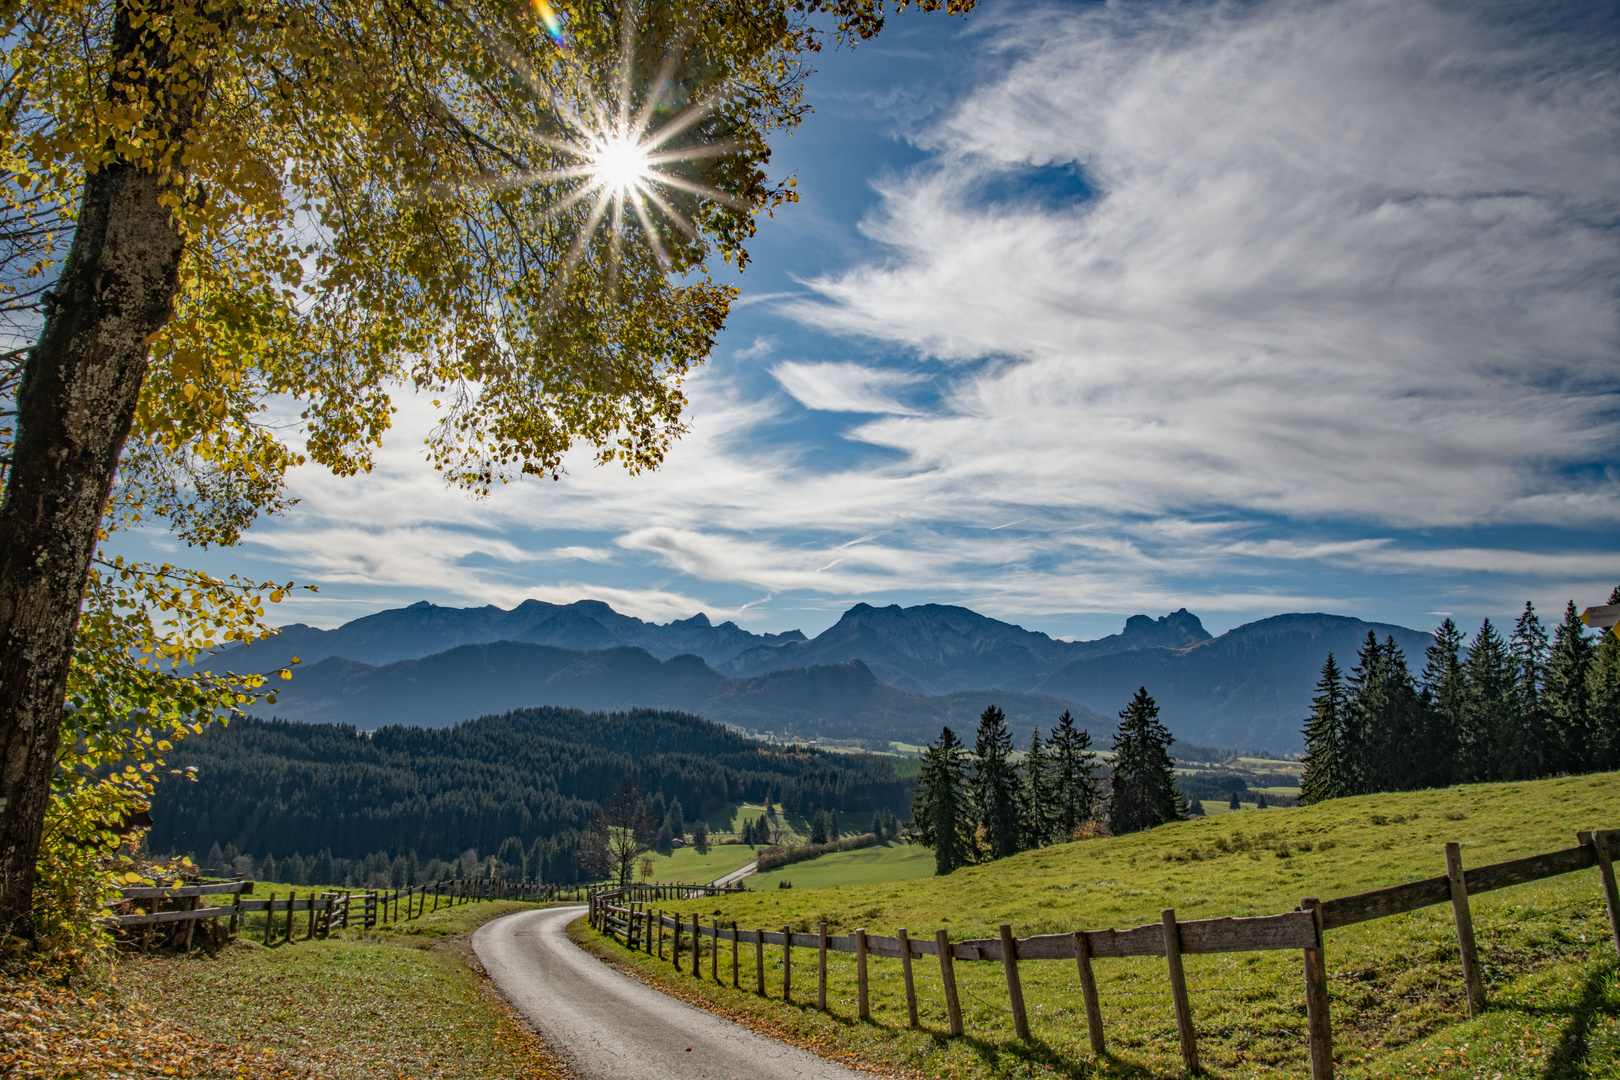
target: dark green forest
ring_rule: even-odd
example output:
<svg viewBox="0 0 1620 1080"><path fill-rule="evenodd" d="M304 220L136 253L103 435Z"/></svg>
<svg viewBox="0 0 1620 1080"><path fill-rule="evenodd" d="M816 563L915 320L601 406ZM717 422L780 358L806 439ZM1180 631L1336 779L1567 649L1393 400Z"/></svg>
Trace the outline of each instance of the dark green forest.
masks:
<svg viewBox="0 0 1620 1080"><path fill-rule="evenodd" d="M1487 619L1469 643L1449 617L1438 627L1416 679L1396 642L1369 633L1347 678L1331 653L1324 664L1304 733L1307 745L1301 800L1310 804L1341 796L1482 782L1523 780L1620 768L1620 639L1613 634L1589 635L1572 601L1551 636L1529 603L1506 637ZM1608 602L1620 603L1620 587Z"/></svg>
<svg viewBox="0 0 1620 1080"><path fill-rule="evenodd" d="M177 768L194 767L196 780L162 783L153 810L152 849L203 856L216 848L285 860L292 856L375 861L383 853L421 867L438 858L450 865L469 849L491 854L515 837L523 846L527 875L562 884L580 879L576 844L620 779L630 773L656 806L677 801L694 817L728 802L765 800L808 816L821 809L863 813L885 808L902 813L909 806L911 781L897 777L883 758L828 754L806 748L763 745L693 715L652 710L606 713L546 707L486 716L444 729L393 726L366 733L349 726L240 718L179 743L168 761Z"/></svg>

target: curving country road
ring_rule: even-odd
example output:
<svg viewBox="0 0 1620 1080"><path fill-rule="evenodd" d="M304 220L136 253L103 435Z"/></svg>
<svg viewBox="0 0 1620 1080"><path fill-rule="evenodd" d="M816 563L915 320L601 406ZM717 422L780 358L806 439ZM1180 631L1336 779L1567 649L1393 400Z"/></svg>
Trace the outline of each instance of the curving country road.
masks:
<svg viewBox="0 0 1620 1080"><path fill-rule="evenodd" d="M663 994L587 954L569 940L564 927L586 910L581 906L520 912L487 923L475 933L471 944L494 982L583 1080L860 1080L868 1075L837 1066L796 1047L773 1040Z"/></svg>

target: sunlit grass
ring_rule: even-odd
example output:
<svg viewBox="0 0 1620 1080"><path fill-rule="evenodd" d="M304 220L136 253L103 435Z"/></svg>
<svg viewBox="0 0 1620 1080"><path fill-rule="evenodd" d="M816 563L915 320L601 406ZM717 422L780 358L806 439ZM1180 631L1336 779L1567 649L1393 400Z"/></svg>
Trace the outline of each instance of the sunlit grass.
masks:
<svg viewBox="0 0 1620 1080"><path fill-rule="evenodd" d="M1443 874L1445 841L1461 840L1466 864L1475 866L1574 845L1577 829L1620 825L1620 776L1605 775L1347 799L1317 807L1234 812L1134 835L1051 847L939 878L826 888L767 889L672 907L753 927L810 931L823 920L837 933L860 927L886 935L901 926L922 937L943 926L956 939L993 935L1004 921L1019 935L1156 923L1164 906L1186 919L1290 911L1305 895L1329 898ZM1336 1050L1346 1075L1393 1076L1425 1073L1458 1039L1520 1040L1522 1062L1574 1061L1564 1044L1573 1023L1588 1032L1578 1067L1502 1075L1606 1076L1618 1070L1613 950L1595 869L1472 898L1489 997L1502 1011L1468 1023L1449 906L1329 931L1327 949ZM1108 960L1096 963L1111 1057L1104 1068L1091 1060L1074 964L1055 960L1021 964L1033 1040L1015 1039L1000 963L958 963L967 1039L948 1040L936 960L915 961L923 1031L907 1031L898 961L872 957L872 1022L855 1023L854 958L836 954L829 963L829 1015L752 994L753 947L743 947L743 993L673 974L669 965L605 946L655 975L797 1040L939 1077L1176 1075L1181 1069L1163 959ZM1203 1062L1215 1076L1302 1076L1306 1072L1301 957L1293 951L1186 957ZM814 950L795 950L797 1000L814 1001ZM780 995L781 948L767 949L767 993ZM1482 1065L1477 1043L1472 1045L1469 1069ZM1450 1064L1448 1076L1476 1076ZM729 982L729 951L721 971Z"/></svg>

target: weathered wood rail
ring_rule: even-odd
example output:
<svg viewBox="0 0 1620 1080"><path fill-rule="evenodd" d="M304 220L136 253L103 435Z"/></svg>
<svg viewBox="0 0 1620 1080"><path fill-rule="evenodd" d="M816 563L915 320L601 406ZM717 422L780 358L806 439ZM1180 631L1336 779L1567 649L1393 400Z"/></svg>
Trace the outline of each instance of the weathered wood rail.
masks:
<svg viewBox="0 0 1620 1080"><path fill-rule="evenodd" d="M1102 929L1014 938L1010 924L1001 924L997 937L950 941L944 929L932 937L913 937L902 927L894 937L870 934L862 927L843 935L829 934L824 922L816 933L739 928L736 923L668 913L648 907L650 900L624 889L591 890L588 914L593 927L630 948L665 958L666 940L677 972L686 960L694 977L702 977L704 944L708 944L711 977L720 982L722 945L730 943L730 984L740 989L740 953L744 946L753 946L756 991L765 994L765 949L782 948L782 999L792 1001L792 957L794 948L815 950L818 1008L826 1010L828 952L852 953L856 956L857 1010L860 1019L869 1019L869 957L901 959L909 1027L919 1026L912 962L932 956L938 962L951 1035L964 1035L954 969L955 962L997 962L1003 966L1015 1031L1020 1038L1030 1038L1019 966L1022 961L1063 960L1077 963L1091 1049L1099 1055L1105 1052L1102 1010L1092 965L1095 960L1145 956L1164 956L1183 1062L1190 1072L1200 1072L1195 1027L1181 961L1183 955L1292 949L1301 950L1312 1080L1332 1080L1332 1041L1325 953L1325 931L1443 904L1451 903L1471 1016L1485 1008L1485 991L1472 930L1469 896L1597 867L1614 944L1620 951L1620 896L1613 868L1613 854L1620 849L1620 829L1578 833L1576 847L1467 870L1462 867L1459 844L1445 844L1446 875L1325 901L1307 896L1294 911L1256 917L1177 920L1173 909L1163 909L1160 922L1123 930ZM739 890L713 889L701 895Z"/></svg>
<svg viewBox="0 0 1620 1080"><path fill-rule="evenodd" d="M388 891L313 890L302 896L295 890L280 898L274 891L264 898L250 897L255 891L255 882L242 880L175 886L135 886L122 888L119 906L126 904L147 909L107 916L108 923L120 931L142 929L143 944L149 943L152 926L185 923L187 928L177 944L189 951L197 921L229 919L228 935L235 935L243 914L265 913L263 943L295 940L297 915L306 914L305 939L353 926L366 928L417 918L441 908L478 901L509 900L540 902L583 899L586 890L580 887L483 879L464 879ZM225 903L209 903L208 899L225 899Z"/></svg>

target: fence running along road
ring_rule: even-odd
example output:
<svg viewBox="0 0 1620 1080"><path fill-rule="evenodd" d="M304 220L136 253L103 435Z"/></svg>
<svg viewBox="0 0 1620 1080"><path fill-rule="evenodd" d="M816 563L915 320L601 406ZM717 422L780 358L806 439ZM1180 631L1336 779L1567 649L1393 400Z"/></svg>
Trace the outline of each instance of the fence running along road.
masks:
<svg viewBox="0 0 1620 1080"><path fill-rule="evenodd" d="M108 924L121 931L140 930L143 948L151 945L153 927L167 926L170 943L189 951L198 921L228 919L227 936L235 936L243 914L265 912L264 943L295 940L298 913L307 913L306 939L354 926L371 928L380 924L415 919L444 907L485 900L515 900L535 902L578 901L587 893L584 887L482 879L464 879L389 891L314 890L301 898L295 889L282 899L274 891L264 898L246 898L255 891L255 882L242 880L175 886L133 886L120 889L122 898L116 905L147 909L107 916ZM231 897L226 904L204 903L204 897ZM278 915L286 914L286 922L278 929Z"/></svg>
<svg viewBox="0 0 1620 1080"><path fill-rule="evenodd" d="M828 952L853 953L856 959L857 1010L861 1020L870 1018L868 957L900 958L910 1027L919 1026L912 961L936 957L952 1036L964 1035L954 971L955 961L1002 963L1016 1035L1030 1038L1019 967L1021 960L1072 960L1077 964L1091 1048L1100 1057L1105 1051L1103 1020L1092 961L1135 956L1164 956L1184 1066L1193 1073L1201 1070L1182 957L1186 954L1301 949L1312 1080L1332 1080L1333 1064L1324 932L1450 902L1471 1016L1485 1009L1485 988L1472 927L1469 896L1597 867L1599 871L1614 944L1620 950L1620 901L1612 861L1620 845L1620 829L1578 833L1576 847L1472 869L1463 869L1458 843L1445 844L1445 875L1326 901L1307 896L1295 911L1266 916L1178 921L1172 908L1163 909L1161 922L1124 930L1086 930L1016 939L1009 924L1001 924L998 937L950 942L946 930L936 930L932 939L911 937L903 927L892 937L868 934L863 927L848 935L830 935L824 922L816 934L738 928L735 921L702 923L698 915L671 915L644 906L652 899L635 887L590 890L588 913L592 927L632 949L663 957L667 938L676 971L689 958L693 977L703 977L703 940L708 939L711 977L721 982L721 944L730 942L730 983L740 988L740 947L752 944L757 992L765 994L765 948L781 947L783 1001L793 1000L792 953L796 947L816 950L817 1008L826 1010ZM689 899L742 890L683 887Z"/></svg>

